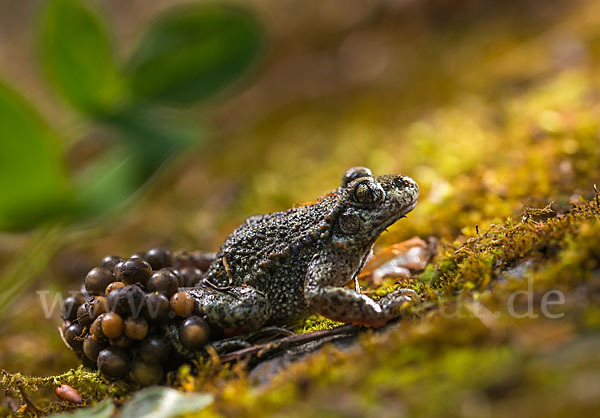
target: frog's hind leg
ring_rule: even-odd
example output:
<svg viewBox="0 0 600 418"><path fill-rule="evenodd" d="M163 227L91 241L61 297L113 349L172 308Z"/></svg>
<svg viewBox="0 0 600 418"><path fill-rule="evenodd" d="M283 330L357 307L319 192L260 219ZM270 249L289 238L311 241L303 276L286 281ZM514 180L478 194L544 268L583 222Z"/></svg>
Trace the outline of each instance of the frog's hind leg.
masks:
<svg viewBox="0 0 600 418"><path fill-rule="evenodd" d="M207 316L209 322L225 329L249 332L259 329L271 316L271 307L269 302L263 293L250 286L238 287L232 287L225 290L221 290L205 286L182 289L194 297L196 304L196 311Z"/></svg>

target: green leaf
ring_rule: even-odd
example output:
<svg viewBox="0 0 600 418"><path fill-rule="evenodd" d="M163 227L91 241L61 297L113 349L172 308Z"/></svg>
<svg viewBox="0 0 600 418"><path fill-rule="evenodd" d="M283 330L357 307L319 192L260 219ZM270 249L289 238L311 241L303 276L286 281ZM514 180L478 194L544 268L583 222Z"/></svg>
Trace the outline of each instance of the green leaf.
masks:
<svg viewBox="0 0 600 418"><path fill-rule="evenodd" d="M118 147L92 164L78 179L78 192L76 196L76 206L79 216L83 218L103 215L122 207L145 182L149 178L140 174L144 162L137 158L134 151L123 147Z"/></svg>
<svg viewBox="0 0 600 418"><path fill-rule="evenodd" d="M108 36L100 16L80 0L49 0L40 22L39 35L39 51L44 72L57 91L73 106L84 113L94 115L111 109L122 95L120 76L117 70Z"/></svg>
<svg viewBox="0 0 600 418"><path fill-rule="evenodd" d="M167 161L189 148L200 144L200 134L197 128L188 125L179 119L174 119L164 115L136 110L104 117L100 120L112 128L124 140L91 166L78 178L79 192L76 197L76 204L81 217L102 215L120 208L148 183L151 178L165 166Z"/></svg>
<svg viewBox="0 0 600 418"><path fill-rule="evenodd" d="M69 184L58 139L31 106L21 97L7 86L0 82L0 230L28 228L59 215L70 205Z"/></svg>
<svg viewBox="0 0 600 418"><path fill-rule="evenodd" d="M136 393L124 406L121 412L121 416L132 418L169 418L200 411L204 409L213 402L213 395L206 393L184 394L167 387L155 386L143 390Z"/></svg>
<svg viewBox="0 0 600 418"><path fill-rule="evenodd" d="M112 399L107 399L102 402L92 407L78 410L74 412L71 412L54 415L51 417L56 418L109 418L113 416L115 411L115 407Z"/></svg>
<svg viewBox="0 0 600 418"><path fill-rule="evenodd" d="M132 94L143 100L164 102L185 105L211 97L242 75L254 61L262 47L263 41L260 26L253 16L239 9L230 6L211 4L195 4L177 8L173 11L160 17L149 29L134 53L128 67Z"/></svg>

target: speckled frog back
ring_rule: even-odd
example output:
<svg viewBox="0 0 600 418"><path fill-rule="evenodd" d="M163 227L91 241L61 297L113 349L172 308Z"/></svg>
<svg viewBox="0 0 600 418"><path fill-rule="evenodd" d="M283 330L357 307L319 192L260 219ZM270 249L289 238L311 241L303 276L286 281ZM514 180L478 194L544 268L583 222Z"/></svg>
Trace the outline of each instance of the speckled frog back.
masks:
<svg viewBox="0 0 600 418"><path fill-rule="evenodd" d="M216 260L209 269L206 277L208 281L220 287L231 285L236 286L250 285L266 294L274 307L286 306L292 311L297 311L298 317L302 316L306 309L303 298L302 287L308 264L316 253L322 251L330 234L330 226L340 202L340 193L336 192L327 195L315 202L280 212L250 217L228 237L218 253ZM295 312L279 312L275 311L271 322L276 323L279 316L297 316Z"/></svg>

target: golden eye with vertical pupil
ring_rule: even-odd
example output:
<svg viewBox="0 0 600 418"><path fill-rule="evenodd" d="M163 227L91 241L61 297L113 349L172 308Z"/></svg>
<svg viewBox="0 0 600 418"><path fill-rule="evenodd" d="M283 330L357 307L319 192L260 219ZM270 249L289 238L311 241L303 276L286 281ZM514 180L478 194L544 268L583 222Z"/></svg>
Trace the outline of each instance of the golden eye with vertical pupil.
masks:
<svg viewBox="0 0 600 418"><path fill-rule="evenodd" d="M353 196L354 200L359 203L364 204L373 203L377 201L379 197L379 194L377 190L374 190L368 182L364 182L357 185L354 191Z"/></svg>

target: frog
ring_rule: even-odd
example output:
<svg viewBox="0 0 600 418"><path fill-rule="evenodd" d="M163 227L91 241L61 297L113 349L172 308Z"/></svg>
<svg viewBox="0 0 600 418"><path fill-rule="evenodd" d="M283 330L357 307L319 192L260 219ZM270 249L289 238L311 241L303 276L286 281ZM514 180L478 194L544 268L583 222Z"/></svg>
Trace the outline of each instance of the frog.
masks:
<svg viewBox="0 0 600 418"><path fill-rule="evenodd" d="M224 329L251 332L267 326L294 326L315 312L336 322L379 328L398 316L399 306L412 300L410 293L402 289L393 292L378 301L360 293L357 277L371 256L375 241L389 227L414 209L419 195L419 186L409 176L392 174L375 176L367 167L354 167L344 172L340 186L313 202L301 204L284 211L250 217L227 238L218 252L213 254L204 278L196 287L184 289L194 297L197 312L205 316L210 323ZM354 289L344 287L352 281L356 283Z"/></svg>

